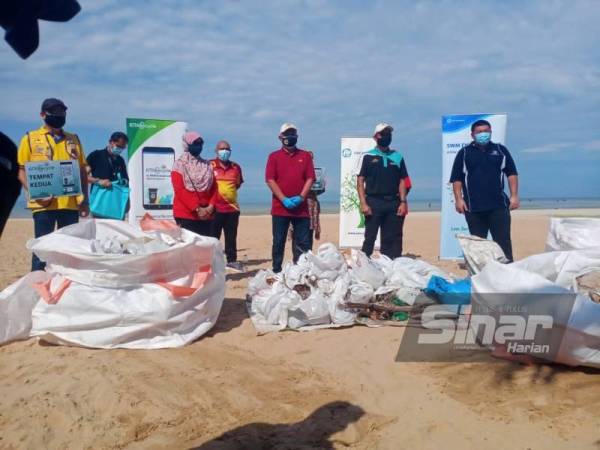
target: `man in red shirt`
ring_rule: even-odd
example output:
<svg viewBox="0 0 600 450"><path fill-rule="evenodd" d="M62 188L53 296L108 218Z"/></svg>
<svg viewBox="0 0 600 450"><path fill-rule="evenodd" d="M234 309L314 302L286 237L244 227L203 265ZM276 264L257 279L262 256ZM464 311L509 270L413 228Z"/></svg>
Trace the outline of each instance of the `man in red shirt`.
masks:
<svg viewBox="0 0 600 450"><path fill-rule="evenodd" d="M237 198L237 192L243 182L242 170L238 164L230 160L231 152L231 145L226 141L222 140L217 143L215 151L217 156L215 159L211 160L211 164L217 185L217 190L215 207L216 211L213 223L213 234L215 238L220 239L223 231L225 238L225 251L227 258L227 267L231 269L239 272L243 271L243 266L237 259L237 231L239 222L240 210Z"/></svg>
<svg viewBox="0 0 600 450"><path fill-rule="evenodd" d="M298 138L296 126L290 123L284 123L280 129L279 138L283 146L269 155L265 173L266 182L273 194L271 211L273 240L272 249L273 271L277 273L282 270L286 238L290 224L294 227L294 233L292 249L294 263L298 260L299 256L310 249L310 218L306 198L316 177L312 159L309 153L296 147L296 143Z"/></svg>

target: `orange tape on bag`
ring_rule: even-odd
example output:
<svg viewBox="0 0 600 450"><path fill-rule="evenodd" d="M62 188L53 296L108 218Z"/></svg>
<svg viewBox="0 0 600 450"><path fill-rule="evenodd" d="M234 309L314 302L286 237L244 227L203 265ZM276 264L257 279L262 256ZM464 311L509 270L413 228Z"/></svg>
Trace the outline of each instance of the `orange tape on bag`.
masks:
<svg viewBox="0 0 600 450"><path fill-rule="evenodd" d="M189 297L204 286L209 278L212 274L212 265L208 265L200 268L194 275L191 286L180 286L162 281L157 281L156 284L170 291L174 297Z"/></svg>
<svg viewBox="0 0 600 450"><path fill-rule="evenodd" d="M51 291L51 286L52 278L44 282L33 283L33 287L47 304L57 304L66 290L71 284L71 280L65 279L62 281L57 290L53 294Z"/></svg>

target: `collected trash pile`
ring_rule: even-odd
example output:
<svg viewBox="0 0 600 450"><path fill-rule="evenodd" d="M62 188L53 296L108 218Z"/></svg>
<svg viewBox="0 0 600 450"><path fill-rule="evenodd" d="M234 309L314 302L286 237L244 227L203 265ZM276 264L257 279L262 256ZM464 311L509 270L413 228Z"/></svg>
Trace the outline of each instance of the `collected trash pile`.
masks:
<svg viewBox="0 0 600 450"><path fill-rule="evenodd" d="M417 314L423 305L413 306L418 295L425 289L432 278L445 280L448 286L452 286L452 277L440 269L421 260L402 257L392 260L384 256L370 259L361 251L353 250L349 262L331 242L320 246L315 253L309 251L301 256L297 264L287 263L280 274L276 274L269 270L261 270L249 281L248 288L249 313L257 330L263 332L286 329L310 329L316 327L348 326L356 323L379 324L386 322L407 322L410 313Z"/></svg>
<svg viewBox="0 0 600 450"><path fill-rule="evenodd" d="M146 217L140 222L141 230L119 220L90 220L66 227L27 243L27 247L47 263L46 271L32 272L6 288L0 295L0 344L36 336L53 343L101 348L154 348L177 347L192 342L212 328L218 317L225 294L225 264L219 241L183 230L170 221L161 221Z"/></svg>

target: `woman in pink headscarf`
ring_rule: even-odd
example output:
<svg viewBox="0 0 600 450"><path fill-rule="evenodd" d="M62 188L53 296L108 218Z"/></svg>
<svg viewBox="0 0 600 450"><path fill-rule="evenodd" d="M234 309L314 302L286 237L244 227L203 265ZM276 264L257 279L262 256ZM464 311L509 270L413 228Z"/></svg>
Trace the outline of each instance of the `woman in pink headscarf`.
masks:
<svg viewBox="0 0 600 450"><path fill-rule="evenodd" d="M199 133L193 131L184 133L183 140L184 153L174 164L171 174L171 178L174 191L173 214L176 222L182 227L198 234L206 236L211 236L212 221L214 216L217 188L214 178L212 168L209 161L205 160L200 157L203 146L203 140Z"/></svg>

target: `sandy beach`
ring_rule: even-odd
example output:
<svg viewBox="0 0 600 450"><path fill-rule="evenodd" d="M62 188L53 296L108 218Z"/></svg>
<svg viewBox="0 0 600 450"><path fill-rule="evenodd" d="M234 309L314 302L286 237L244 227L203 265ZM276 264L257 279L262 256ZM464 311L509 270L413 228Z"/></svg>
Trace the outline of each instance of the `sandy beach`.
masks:
<svg viewBox="0 0 600 450"><path fill-rule="evenodd" d="M556 366L527 366L484 358L482 362L450 363L399 363L394 361L404 329L400 327L372 328L361 327L307 332L284 332L257 336L243 306L248 276L270 266L270 218L266 216L242 216L239 241L240 259L247 257L249 274L228 275L226 298L217 325L202 339L181 349L143 351L121 350L94 350L49 345L34 339L0 346L0 448L145 448L383 448L516 448L523 449L600 448L600 372ZM457 275L465 275L456 261L438 261L439 213L411 213L406 220L404 248L408 254L422 258ZM513 214L513 243L517 259L543 251L549 216L600 216L600 210L519 211ZM11 219L1 240L0 289L27 273L31 258L24 246L33 233L32 221L27 219ZM338 216L322 216L322 242L338 242ZM292 257L288 246L285 259Z"/></svg>

